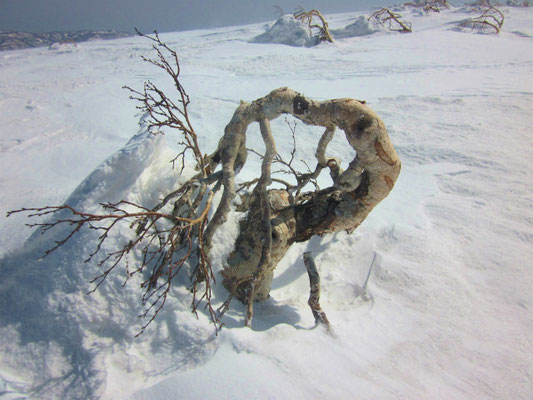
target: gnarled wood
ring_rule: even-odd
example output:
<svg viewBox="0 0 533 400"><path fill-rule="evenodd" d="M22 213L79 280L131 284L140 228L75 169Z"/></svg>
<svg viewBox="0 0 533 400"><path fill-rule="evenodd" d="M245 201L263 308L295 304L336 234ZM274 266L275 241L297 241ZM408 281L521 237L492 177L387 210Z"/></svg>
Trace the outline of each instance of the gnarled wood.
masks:
<svg viewBox="0 0 533 400"><path fill-rule="evenodd" d="M294 242L308 241L312 236L345 230L352 231L360 225L374 207L389 194L400 172L401 163L391 143L383 122L368 106L355 99L339 99L320 102L309 99L288 88L281 88L249 104L241 103L225 132L220 150L229 156L222 159L224 189L223 198L210 224L218 224L217 218L224 220L235 194L234 183L234 164L237 157L236 147L244 146L247 126L254 121L272 120L283 114L290 114L307 124L327 128L317 148L317 166L324 168L329 166L334 184L326 189L308 194L306 200L300 203L292 203L288 190L277 189L268 191L269 201L265 206L257 190L253 192L248 215L241 222L240 231L234 250L229 257L223 272L225 286L233 295L249 304L254 300L262 300L268 298L274 268ZM345 171L340 170L337 160L326 156L326 148L336 126L344 131L347 141L356 152L356 156L350 163ZM270 266L265 271L261 261L265 243L262 230L256 228L263 225L264 206L270 207L270 220L272 236L270 246ZM251 300L249 295L252 288L254 293Z"/></svg>

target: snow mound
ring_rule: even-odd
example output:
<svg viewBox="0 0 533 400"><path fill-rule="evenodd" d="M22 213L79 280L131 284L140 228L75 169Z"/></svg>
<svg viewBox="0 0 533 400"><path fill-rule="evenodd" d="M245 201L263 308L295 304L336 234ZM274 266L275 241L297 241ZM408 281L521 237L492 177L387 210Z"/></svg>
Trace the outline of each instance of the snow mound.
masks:
<svg viewBox="0 0 533 400"><path fill-rule="evenodd" d="M126 276L118 271L111 276L91 295L86 294L93 288L89 281L100 273L95 263L85 263L98 235L94 230L82 230L59 250L43 258L39 258L57 241L65 238L69 231L68 227L57 227L43 234L37 230L22 248L0 259L0 268L3 278L0 282L0 351L4 366L21 373L12 380L4 374L0 384L0 396L8 392L23 398L28 395L41 399L97 399L105 393L110 398L121 398L125 388L114 389L115 382L125 379L133 381L130 390L136 390L149 381L148 377L177 370L175 357L181 357L180 367L194 366L203 360L204 354L212 352L209 341L215 330L207 321L199 321L188 311L190 298L184 284L175 290L170 304L150 328L150 333L134 339L142 325L138 317L142 312L140 283L142 278L135 279L122 288ZM151 206L164 187L175 185L178 178L167 162L172 158L167 152L164 138L142 131L130 140L127 145L108 158L76 188L66 203L87 212L100 212L99 203L124 199ZM103 248L116 248L129 239L129 231L126 226L108 237ZM150 354L150 358L139 358L139 354ZM135 263L135 255L128 261Z"/></svg>
<svg viewBox="0 0 533 400"><path fill-rule="evenodd" d="M309 47L314 45L318 42L312 35L311 30L306 25L299 21L292 14L286 14L280 18L265 32L255 37L250 41L253 43L266 43L283 44L298 47Z"/></svg>
<svg viewBox="0 0 533 400"><path fill-rule="evenodd" d="M370 35L377 32L381 30L380 28L371 24L365 16L359 16L356 21L342 29L332 30L331 32L334 38L343 38L358 37L363 36Z"/></svg>

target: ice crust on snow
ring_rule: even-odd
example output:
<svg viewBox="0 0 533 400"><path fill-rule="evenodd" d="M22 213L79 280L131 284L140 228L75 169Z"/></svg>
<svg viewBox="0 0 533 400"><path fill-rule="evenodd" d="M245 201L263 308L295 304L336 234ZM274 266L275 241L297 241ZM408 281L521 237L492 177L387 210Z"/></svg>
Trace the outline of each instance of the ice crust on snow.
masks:
<svg viewBox="0 0 533 400"><path fill-rule="evenodd" d="M243 306L234 302L224 319L226 326L217 337L202 309L198 319L191 312L188 273L179 276L168 304L147 332L138 338L141 289L135 279L123 288L124 272L118 271L91 296L89 280L98 273L95 263L82 263L94 248L97 232L84 231L56 253L39 260L40 255L67 232L58 228L43 236L21 228L26 219L1 218L0 299L0 399L172 399L182 395L190 399L280 398L387 399L529 399L533 392L532 299L533 223L532 175L528 150L533 146L531 39L515 33L530 31L533 9L505 8L506 18L501 35L480 35L448 29L472 14L454 8L428 16L404 15L416 28L410 35L380 34L338 39L335 44L313 48L251 45L248 41L264 32L262 24L161 35L179 53L182 64L182 79L191 97L191 117L204 152L212 152L240 100L251 101L285 85L320 100L347 97L363 99L382 117L402 161L402 173L392 193L353 234L339 233L293 245L276 270L271 299L256 306L253 329L243 328ZM0 168L0 208L3 215L9 209L65 202L96 213L99 202L126 199L149 207L188 176L169 167L176 150L174 135L151 136L121 86L141 87L147 78L172 91L163 76L137 58L150 53L151 44L137 37L106 42L87 42L72 53L35 49L0 53ZM316 327L307 305L309 286L301 254L313 250L322 280L322 305L334 327L335 339ZM239 213L235 212L217 235L212 253L217 276L236 236ZM321 130L298 124L296 160L312 162ZM293 141L283 118L271 122L279 153L290 156ZM337 132L327 151L346 162L353 158L342 132ZM350 13L327 16L331 29L342 30L363 15ZM250 156L240 180L256 178L262 160ZM132 238L126 225L107 241L109 250ZM246 146L263 151L259 128L251 126ZM215 305L224 301L228 293L216 286Z"/></svg>

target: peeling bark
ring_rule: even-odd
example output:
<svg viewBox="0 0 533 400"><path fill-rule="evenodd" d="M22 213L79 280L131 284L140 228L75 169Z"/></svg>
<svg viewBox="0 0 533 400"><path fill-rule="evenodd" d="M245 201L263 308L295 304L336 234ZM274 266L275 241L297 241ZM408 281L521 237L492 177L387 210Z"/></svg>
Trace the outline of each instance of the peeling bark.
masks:
<svg viewBox="0 0 533 400"><path fill-rule="evenodd" d="M219 149L222 155L224 191L221 202L210 224L214 227L219 226L225 219L235 194L235 164L238 152L244 146L247 126L254 122L260 122L262 127L266 120L272 120L283 114L290 114L307 124L327 128L318 142L316 154L317 164L314 174L318 175L322 169L329 168L334 184L329 188L307 194L305 200L299 203L290 202L292 197L288 191L279 189L267 191L263 186L253 192L248 215L240 222L240 232L233 250L223 271L224 286L235 296L253 308L253 301L268 299L274 268L294 242L308 241L312 236L345 230L352 231L360 225L375 206L389 194L400 172L401 163L391 143L383 122L368 106L355 99L339 99L320 102L309 99L288 88L280 88L251 103L241 103L227 127ZM344 172L335 158L326 156L327 145L331 139L335 128L340 128L344 133L349 144L357 153ZM271 230L268 240L264 239L265 219L268 213ZM265 263L266 252L270 257L269 262ZM265 203L265 192L269 198ZM269 145L265 139L268 154ZM245 156L239 161L245 163ZM247 322L252 321L249 314Z"/></svg>

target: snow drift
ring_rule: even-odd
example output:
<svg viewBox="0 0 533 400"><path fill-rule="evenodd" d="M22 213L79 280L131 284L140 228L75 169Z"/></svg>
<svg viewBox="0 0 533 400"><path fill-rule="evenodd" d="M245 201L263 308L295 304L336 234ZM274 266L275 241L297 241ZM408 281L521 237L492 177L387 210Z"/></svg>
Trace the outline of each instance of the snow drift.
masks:
<svg viewBox="0 0 533 400"><path fill-rule="evenodd" d="M313 37L310 28L290 14L286 14L279 19L263 33L255 37L250 41L253 43L267 43L282 44L300 47L302 46L307 47L313 46L317 44L317 38Z"/></svg>
<svg viewBox="0 0 533 400"><path fill-rule="evenodd" d="M84 263L97 236L94 231L84 230L55 253L43 258L44 253L55 241L63 239L68 233L67 229L60 227L43 234L38 230L30 237L24 246L0 261L0 266L4 278L0 284L0 304L10 306L0 311L0 347L4 362L12 369L20 371L24 380L32 383L31 387L18 387L43 399L72 398L98 398L104 387L111 385L108 362L121 365L124 370L130 370L141 362L135 355L136 352L151 354L152 361L142 358L143 369L147 372L155 373L176 368L177 355L189 351L188 364L194 364L211 347L204 343L213 332L211 328L205 331L205 338L194 328L175 327L176 315L164 313L151 335L145 335L138 340L132 339L139 328L138 316L142 311L139 301L139 282L133 282L122 290L125 275L118 274L92 295L86 295L91 288L89 281L99 273L92 263ZM81 183L66 201L72 207L89 212L98 212L100 202L117 201L125 199L149 206L155 204L158 193L176 184L177 176L167 165L169 154L162 136L155 136L143 131L131 138L128 144L103 163ZM109 239L105 246L114 246L127 239L127 230Z"/></svg>

